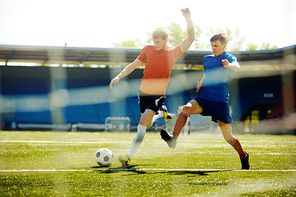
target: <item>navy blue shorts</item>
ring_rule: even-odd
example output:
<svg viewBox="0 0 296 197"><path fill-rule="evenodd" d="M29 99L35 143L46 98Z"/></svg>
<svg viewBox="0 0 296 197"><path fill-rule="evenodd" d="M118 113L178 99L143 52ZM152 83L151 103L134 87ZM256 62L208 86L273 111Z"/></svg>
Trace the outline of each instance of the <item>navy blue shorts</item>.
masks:
<svg viewBox="0 0 296 197"><path fill-rule="evenodd" d="M146 109L150 109L156 112L157 115L158 113L158 111L162 106L165 100L166 96L164 95L155 95L147 94L141 91L141 90L138 92L139 104L141 113L144 113Z"/></svg>
<svg viewBox="0 0 296 197"><path fill-rule="evenodd" d="M217 120L218 120L224 123L232 123L233 121L233 119L230 110L229 104L226 102L219 102L206 100L202 98L198 97L195 98L195 99L203 109L203 111L201 114L201 115L206 116L210 116L212 117L212 121L217 122Z"/></svg>

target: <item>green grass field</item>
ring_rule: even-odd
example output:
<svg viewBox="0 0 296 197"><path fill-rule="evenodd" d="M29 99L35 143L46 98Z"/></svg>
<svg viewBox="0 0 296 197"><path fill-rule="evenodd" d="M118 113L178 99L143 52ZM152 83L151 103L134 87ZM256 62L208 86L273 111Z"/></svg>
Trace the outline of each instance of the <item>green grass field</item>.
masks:
<svg viewBox="0 0 296 197"><path fill-rule="evenodd" d="M203 134L181 135L176 149L170 149L160 138L159 133L147 133L143 143L133 159L131 168L123 169L117 160L118 156L128 152L135 133L76 132L0 132L0 196L296 196L296 136L280 135L236 135L244 148L250 155L251 170L239 170L241 166L238 155L232 147L226 143L221 134ZM94 157L96 150L103 147L111 149L114 155L114 160L111 166L100 168L96 163Z"/></svg>

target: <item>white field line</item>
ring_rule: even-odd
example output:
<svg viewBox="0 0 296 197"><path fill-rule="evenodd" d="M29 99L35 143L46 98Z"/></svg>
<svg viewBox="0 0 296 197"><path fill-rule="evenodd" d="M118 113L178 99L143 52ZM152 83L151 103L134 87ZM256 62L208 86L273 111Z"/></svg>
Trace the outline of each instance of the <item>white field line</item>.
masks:
<svg viewBox="0 0 296 197"><path fill-rule="evenodd" d="M71 144L69 143L74 144L91 144L96 143L94 144L103 143L111 143L111 141L89 141L91 142L83 141L0 141L0 143L38 143L47 144L45 143L52 144L58 143L61 144Z"/></svg>
<svg viewBox="0 0 296 197"><path fill-rule="evenodd" d="M280 170L275 169L273 170L265 169L259 170L261 169L255 170L240 170L220 169L163 169L165 168L148 169L124 168L118 168L114 169L110 168L111 169L30 169L10 170L0 170L0 172L76 172L95 171L106 171L110 172L115 171L113 172L124 171L167 171L172 172L176 171L185 172L217 172L232 171L251 172L296 172L296 169Z"/></svg>
<svg viewBox="0 0 296 197"><path fill-rule="evenodd" d="M81 169L23 169L19 170L0 170L0 172L69 172L73 171L71 172L87 171L91 171L93 170Z"/></svg>
<svg viewBox="0 0 296 197"><path fill-rule="evenodd" d="M227 169L138 169L141 170L146 171L144 170L151 171L190 171L194 172L205 171L215 171L219 172L226 171L240 171L247 172L245 171L262 172L266 171L269 172L277 172L275 171L282 172L296 172L296 169L280 170L275 169L275 170L264 169L260 170L261 169L255 170L247 170L233 169L235 170Z"/></svg>

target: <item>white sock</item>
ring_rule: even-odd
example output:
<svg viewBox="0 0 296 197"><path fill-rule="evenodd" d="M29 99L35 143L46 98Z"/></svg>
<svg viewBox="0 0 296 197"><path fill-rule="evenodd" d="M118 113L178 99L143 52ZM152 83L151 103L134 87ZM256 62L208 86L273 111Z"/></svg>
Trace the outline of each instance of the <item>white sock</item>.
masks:
<svg viewBox="0 0 296 197"><path fill-rule="evenodd" d="M137 132L137 133L132 143L131 149L130 150L128 154L130 158L131 160L133 156L136 152L140 146L144 138L146 131L147 127L142 125L138 125Z"/></svg>
<svg viewBox="0 0 296 197"><path fill-rule="evenodd" d="M159 118L165 117L164 116L164 114L162 110L159 110L157 115L154 115L153 117L152 124L154 122Z"/></svg>

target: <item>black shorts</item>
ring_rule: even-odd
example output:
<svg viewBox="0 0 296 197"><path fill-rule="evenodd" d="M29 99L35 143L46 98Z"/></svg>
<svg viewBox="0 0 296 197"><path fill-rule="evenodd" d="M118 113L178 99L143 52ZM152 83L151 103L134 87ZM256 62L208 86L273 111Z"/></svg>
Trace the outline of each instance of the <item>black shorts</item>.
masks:
<svg viewBox="0 0 296 197"><path fill-rule="evenodd" d="M157 112L162 106L166 97L165 95L155 95L147 94L141 91L141 90L138 92L139 104L141 113L144 113L146 109L150 109L156 112L157 115L159 113Z"/></svg>

